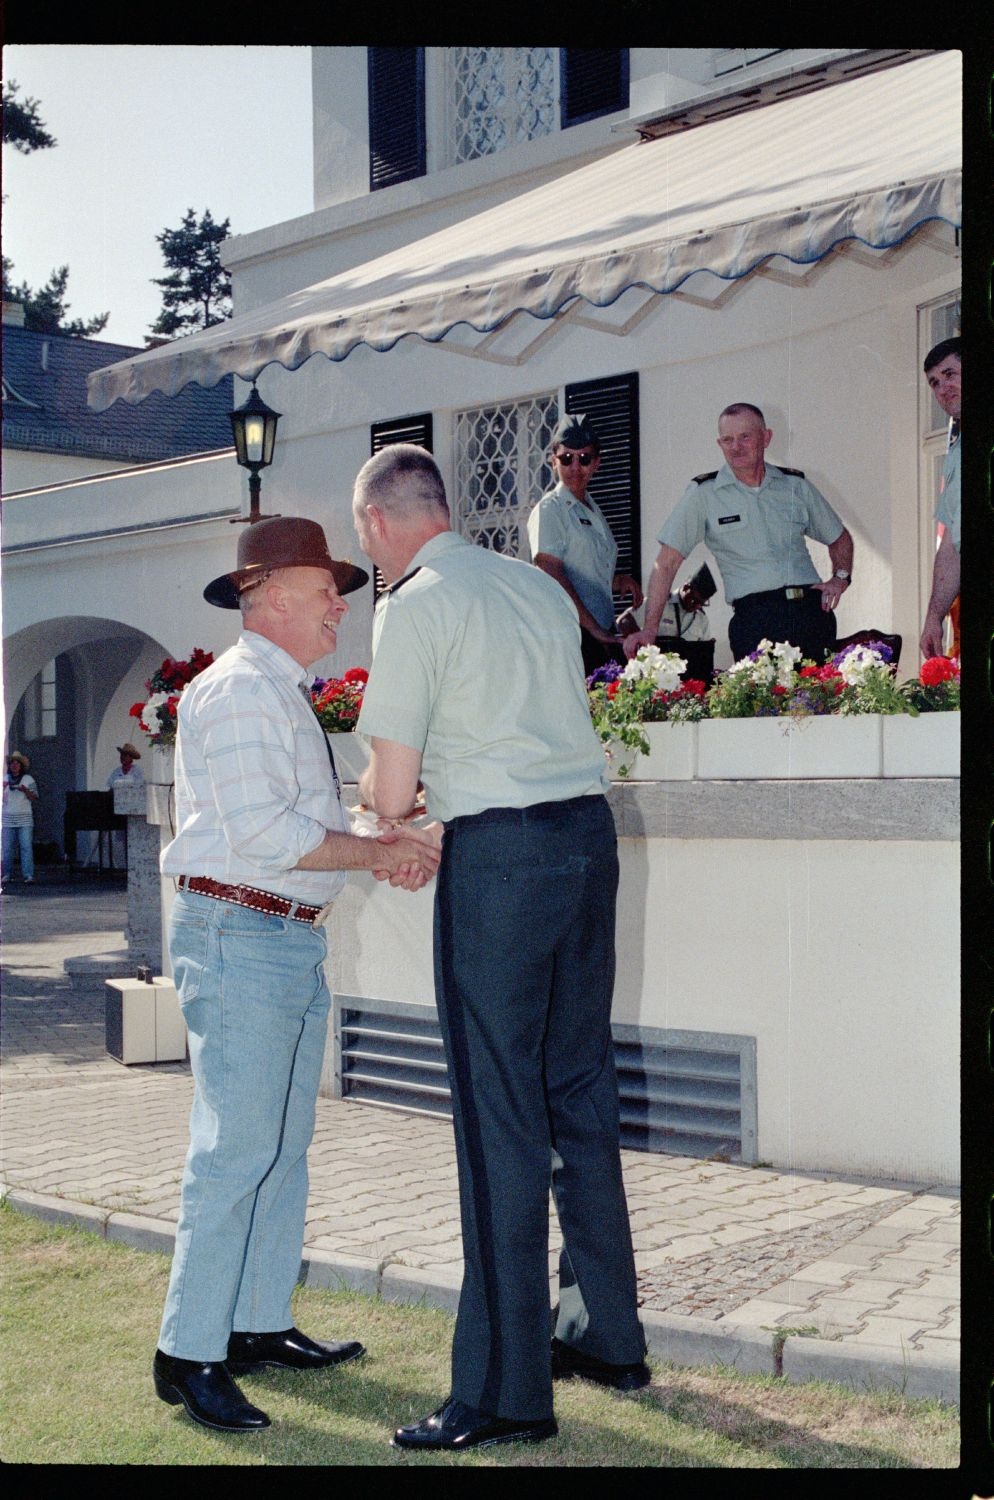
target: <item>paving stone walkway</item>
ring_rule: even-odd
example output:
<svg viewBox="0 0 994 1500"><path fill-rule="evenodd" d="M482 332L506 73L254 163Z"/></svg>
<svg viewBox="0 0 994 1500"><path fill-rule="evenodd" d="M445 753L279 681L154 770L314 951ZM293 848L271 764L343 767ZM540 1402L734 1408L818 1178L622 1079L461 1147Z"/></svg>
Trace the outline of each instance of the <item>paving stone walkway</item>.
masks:
<svg viewBox="0 0 994 1500"><path fill-rule="evenodd" d="M681 1363L723 1363L863 1383L892 1384L917 1393L957 1398L959 1326L959 1194L950 1188L625 1151L623 1158L643 1313L653 1356ZM113 1237L168 1250L175 1226L193 1083L186 1062L123 1067L104 1050L104 988L93 984L73 989L63 967L65 958L123 948L124 894L116 889L41 885L3 894L4 979L0 1175L11 1203L33 1212L81 1219ZM450 1122L321 1097L312 1152L305 1263L307 1279L455 1306L462 1269L454 1147ZM550 1204L550 1273L553 1289L560 1238Z"/></svg>

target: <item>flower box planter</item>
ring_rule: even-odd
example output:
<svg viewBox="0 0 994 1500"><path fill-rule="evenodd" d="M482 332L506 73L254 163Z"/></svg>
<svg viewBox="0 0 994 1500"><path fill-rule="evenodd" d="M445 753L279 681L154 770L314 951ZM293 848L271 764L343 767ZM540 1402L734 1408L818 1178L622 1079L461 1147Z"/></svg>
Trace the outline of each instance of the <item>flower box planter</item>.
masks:
<svg viewBox="0 0 994 1500"><path fill-rule="evenodd" d="M721 780L774 779L852 779L879 778L882 774L882 715L870 714L798 718L709 719L698 724L697 778Z"/></svg>
<svg viewBox="0 0 994 1500"><path fill-rule="evenodd" d="M694 779L697 765L697 723L656 722L641 725L650 745L649 755L644 755L618 742L611 744L611 757L608 762L609 774L612 779L637 781L654 780L666 781ZM622 775L622 768L627 768L627 774Z"/></svg>
<svg viewBox="0 0 994 1500"><path fill-rule="evenodd" d="M369 750L364 739L352 732L328 732L327 737L332 750L339 779L343 783L355 783L368 764Z"/></svg>
<svg viewBox="0 0 994 1500"><path fill-rule="evenodd" d="M883 775L889 777L960 777L960 747L961 713L953 711L921 713L917 718L909 716L886 716L883 721Z"/></svg>

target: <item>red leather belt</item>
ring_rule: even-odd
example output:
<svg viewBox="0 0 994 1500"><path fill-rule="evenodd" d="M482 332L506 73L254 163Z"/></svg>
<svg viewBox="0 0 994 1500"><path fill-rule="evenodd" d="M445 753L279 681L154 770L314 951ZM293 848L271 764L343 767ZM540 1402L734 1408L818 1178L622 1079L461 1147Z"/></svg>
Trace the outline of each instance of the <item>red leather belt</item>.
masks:
<svg viewBox="0 0 994 1500"><path fill-rule="evenodd" d="M182 873L177 879L177 887L261 912L312 924L323 908L319 906L303 904L261 889L245 885L228 885L206 877L192 877Z"/></svg>

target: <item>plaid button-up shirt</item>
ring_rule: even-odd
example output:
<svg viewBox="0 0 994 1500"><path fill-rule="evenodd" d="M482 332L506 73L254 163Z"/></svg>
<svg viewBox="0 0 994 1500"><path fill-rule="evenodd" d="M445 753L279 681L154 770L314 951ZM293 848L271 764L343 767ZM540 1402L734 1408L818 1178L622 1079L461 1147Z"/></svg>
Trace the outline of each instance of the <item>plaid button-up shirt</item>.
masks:
<svg viewBox="0 0 994 1500"><path fill-rule="evenodd" d="M346 831L347 823L333 775L324 732L311 707L308 689L313 676L281 648L255 632L243 631L238 642L187 687L179 702L176 759L176 835L161 855L161 870L166 875L208 876L228 884L249 884L305 903L322 905L334 898L345 885L345 872L294 869L300 858L321 844L326 831Z"/></svg>

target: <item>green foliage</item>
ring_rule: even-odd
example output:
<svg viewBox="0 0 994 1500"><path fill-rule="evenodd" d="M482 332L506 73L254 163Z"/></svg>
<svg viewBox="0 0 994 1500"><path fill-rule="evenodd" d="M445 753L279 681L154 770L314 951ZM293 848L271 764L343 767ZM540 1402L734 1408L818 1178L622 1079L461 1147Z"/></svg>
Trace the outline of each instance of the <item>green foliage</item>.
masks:
<svg viewBox="0 0 994 1500"><path fill-rule="evenodd" d="M162 288L163 308L150 330L152 335L169 337L214 325L231 316L231 281L220 260L220 246L230 232L230 218L216 224L208 209L199 222L191 207L187 212L179 229L166 229L157 236L169 274L153 281Z"/></svg>
<svg viewBox="0 0 994 1500"><path fill-rule="evenodd" d="M18 286L12 285L13 263L5 256L3 262L3 300L23 303L25 311L24 326L34 331L45 333L62 333L77 337L89 337L100 333L108 322L110 314L106 312L88 320L76 319L67 322L69 304L65 302L70 268L66 264L51 273L47 284L35 291L24 281Z"/></svg>
<svg viewBox="0 0 994 1500"><path fill-rule="evenodd" d="M54 147L57 142L46 129L38 113L38 101L30 98L18 99L19 86L15 80L4 83L2 103L3 125L3 144L10 144L19 152L26 155L38 150Z"/></svg>

